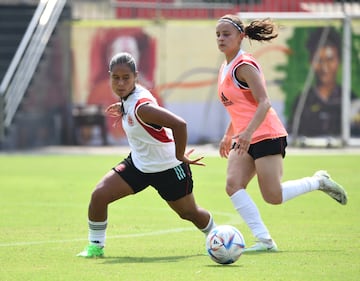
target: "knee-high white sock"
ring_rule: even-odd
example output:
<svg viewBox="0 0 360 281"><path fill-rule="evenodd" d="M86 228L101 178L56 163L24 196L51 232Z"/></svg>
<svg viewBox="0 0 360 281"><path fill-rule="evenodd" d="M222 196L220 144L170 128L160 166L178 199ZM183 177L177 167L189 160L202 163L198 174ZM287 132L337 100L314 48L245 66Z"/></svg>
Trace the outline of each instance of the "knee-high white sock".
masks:
<svg viewBox="0 0 360 281"><path fill-rule="evenodd" d="M88 235L88 239L90 244L93 244L98 246L103 247L105 246L106 232L107 225L107 221L101 222L94 222L89 220L88 223L89 230Z"/></svg>
<svg viewBox="0 0 360 281"><path fill-rule="evenodd" d="M318 189L320 184L319 180L314 177L306 177L301 179L288 181L282 183L282 201L283 203L293 198L305 193L316 190Z"/></svg>
<svg viewBox="0 0 360 281"><path fill-rule="evenodd" d="M205 235L206 237L212 229L216 227L216 224L215 224L211 213L209 213L210 215L209 221L206 227L202 229L200 229Z"/></svg>
<svg viewBox="0 0 360 281"><path fill-rule="evenodd" d="M255 237L265 239L270 239L271 237L267 228L263 222L257 207L251 198L247 193L245 189L241 189L233 194L230 198L235 208L252 232Z"/></svg>

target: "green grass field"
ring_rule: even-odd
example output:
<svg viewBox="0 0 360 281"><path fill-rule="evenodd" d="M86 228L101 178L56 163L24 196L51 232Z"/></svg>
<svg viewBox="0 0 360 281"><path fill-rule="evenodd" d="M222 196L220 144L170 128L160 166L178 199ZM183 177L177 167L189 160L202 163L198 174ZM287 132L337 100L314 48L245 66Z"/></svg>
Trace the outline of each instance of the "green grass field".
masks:
<svg viewBox="0 0 360 281"><path fill-rule="evenodd" d="M285 173L284 180L293 179L313 174L318 169L327 169L338 182L343 184L349 195L348 205L342 206L320 191L310 193L279 206L268 205L262 200L255 180L249 187L249 191L258 205L265 221L278 245L280 253L245 254L234 264L226 266L217 265L205 255L204 236L188 222L180 220L159 197L151 187L142 193L118 201L109 206L109 222L107 234L106 257L102 259L83 259L75 256L87 245L87 207L91 191L100 177L124 157L104 155L2 155L0 157L0 281L87 280L167 281L232 280L292 280L326 280L357 281L360 277L360 178L360 155L314 155L308 156L288 155L285 161ZM194 191L198 204L212 211L217 224L232 224L241 230L248 245L254 242L249 231L233 208L224 191L226 160L215 157L205 157L206 167L192 167L195 184Z"/></svg>

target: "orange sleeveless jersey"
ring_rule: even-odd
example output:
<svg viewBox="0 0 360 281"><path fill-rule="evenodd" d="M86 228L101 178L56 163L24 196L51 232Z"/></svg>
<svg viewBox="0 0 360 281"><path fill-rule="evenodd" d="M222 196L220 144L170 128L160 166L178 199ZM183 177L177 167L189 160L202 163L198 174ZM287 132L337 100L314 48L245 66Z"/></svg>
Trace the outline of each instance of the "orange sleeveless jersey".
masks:
<svg viewBox="0 0 360 281"><path fill-rule="evenodd" d="M243 64L248 64L256 68L260 73L262 80L265 86L265 80L260 67L251 55L247 54L242 54L233 61L223 81L221 81L222 71L226 64L226 62L221 66L218 79L218 95L220 100L227 110L230 115L234 133L239 133L245 130L247 126L253 117L257 108L257 103L252 94L250 89L244 85L239 85L235 84L234 79L236 80L235 75L235 71L237 67ZM287 132L278 116L273 108L270 108L264 120L254 133L251 142L252 144L266 139L270 139L287 136Z"/></svg>

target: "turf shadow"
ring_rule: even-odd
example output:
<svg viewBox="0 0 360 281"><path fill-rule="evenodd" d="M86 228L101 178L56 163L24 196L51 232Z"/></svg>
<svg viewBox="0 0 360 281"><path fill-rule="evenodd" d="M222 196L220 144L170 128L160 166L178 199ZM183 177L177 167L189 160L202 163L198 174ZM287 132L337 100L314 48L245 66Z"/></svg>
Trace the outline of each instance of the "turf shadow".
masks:
<svg viewBox="0 0 360 281"><path fill-rule="evenodd" d="M117 257L105 256L107 257L101 258L104 260L103 264L109 264L130 263L164 263L169 262L167 263L173 262L177 262L182 260L200 256L204 256L200 254L196 255L180 256L174 256L154 257L135 257L131 256Z"/></svg>

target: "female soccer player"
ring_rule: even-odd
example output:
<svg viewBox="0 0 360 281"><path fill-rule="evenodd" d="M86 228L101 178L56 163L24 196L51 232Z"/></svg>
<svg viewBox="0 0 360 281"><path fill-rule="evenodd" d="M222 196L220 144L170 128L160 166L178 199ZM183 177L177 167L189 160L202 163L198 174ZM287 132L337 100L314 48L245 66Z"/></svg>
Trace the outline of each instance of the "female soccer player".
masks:
<svg viewBox="0 0 360 281"><path fill-rule="evenodd" d="M311 177L281 183L283 171L283 160L287 143L287 132L271 105L267 92L261 67L252 56L241 49L241 44L244 38L260 41L269 41L277 36L274 24L268 19L254 20L247 27L236 15L225 15L218 20L216 27L217 44L219 49L225 56L225 61L221 67L218 80L218 96L230 115L231 120L219 147L220 156L228 159L226 190L235 208L251 230L256 239L255 245L245 249L245 252L254 251L277 251L277 246L263 222L257 207L246 191L247 186L252 178L256 175L262 195L265 201L271 204L280 204L300 195L315 190L321 190L343 205L347 204L347 196L342 187L330 178L329 174L324 171L318 171Z"/></svg>
<svg viewBox="0 0 360 281"><path fill-rule="evenodd" d="M128 140L131 151L128 157L109 171L98 183L92 194L88 210L89 244L78 256L85 257L100 257L104 255L105 235L107 224L107 210L110 203L127 196L137 193L152 185L167 203L182 219L190 221L206 235L215 226L210 212L200 207L196 203L192 192L193 188L193 182L190 164L204 166L201 161L203 157L199 157L193 160L189 158L192 150L185 154L187 139L187 128L186 123L183 119L158 105L156 100L149 91L137 83L137 71L135 59L128 53L119 53L112 58L109 65L110 78L113 92L120 98L120 102L110 105L106 111L113 116L120 118Z"/></svg>

